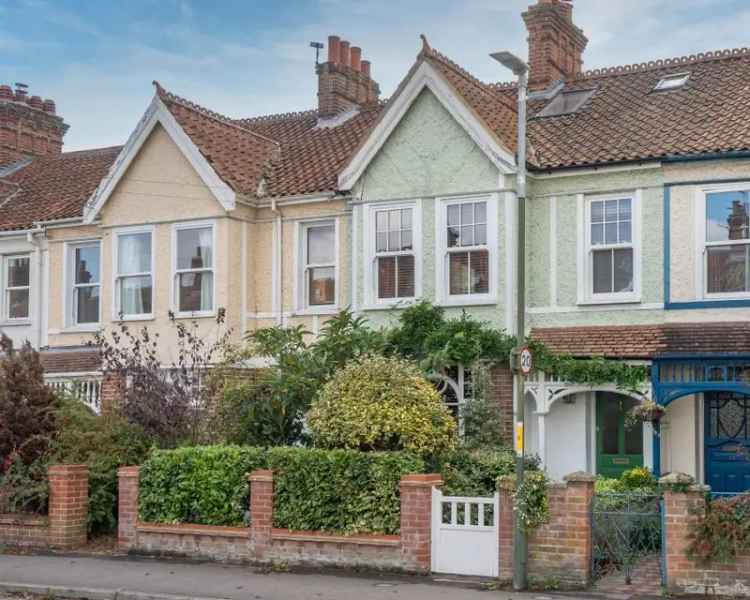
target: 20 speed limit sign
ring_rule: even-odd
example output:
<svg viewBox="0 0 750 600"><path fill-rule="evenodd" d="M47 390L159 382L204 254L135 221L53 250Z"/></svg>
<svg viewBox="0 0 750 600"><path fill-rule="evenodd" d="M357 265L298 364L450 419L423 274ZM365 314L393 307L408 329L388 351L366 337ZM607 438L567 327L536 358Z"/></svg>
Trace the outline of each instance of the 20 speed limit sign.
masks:
<svg viewBox="0 0 750 600"><path fill-rule="evenodd" d="M520 353L520 369L524 376L528 376L533 367L533 359L531 350L527 347L524 347Z"/></svg>

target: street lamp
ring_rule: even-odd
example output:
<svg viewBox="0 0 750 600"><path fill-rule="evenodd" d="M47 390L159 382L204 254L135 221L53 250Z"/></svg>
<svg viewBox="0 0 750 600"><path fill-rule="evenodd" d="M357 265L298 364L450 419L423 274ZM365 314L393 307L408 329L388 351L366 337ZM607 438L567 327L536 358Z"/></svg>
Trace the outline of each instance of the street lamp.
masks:
<svg viewBox="0 0 750 600"><path fill-rule="evenodd" d="M510 52L503 51L490 54L490 56L512 71L518 80L517 93L518 106L517 111L518 120L517 129L517 183L516 188L518 221L516 263L517 290L516 301L516 345L511 358L511 366L514 376L513 399L515 426L515 432L517 439L516 468L516 487L517 493L524 483L525 471L524 415L525 411L524 392L524 376L520 369L519 358L525 339L525 211L526 189L526 111L528 72L528 67L524 61ZM514 538L513 587L516 591L527 589L527 538L520 514L516 512L514 522Z"/></svg>

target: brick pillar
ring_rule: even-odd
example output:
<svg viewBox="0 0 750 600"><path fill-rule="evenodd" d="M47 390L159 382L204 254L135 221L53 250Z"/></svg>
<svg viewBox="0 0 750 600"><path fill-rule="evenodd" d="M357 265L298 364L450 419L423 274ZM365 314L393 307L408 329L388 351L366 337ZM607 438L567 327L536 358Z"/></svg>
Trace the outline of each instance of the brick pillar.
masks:
<svg viewBox="0 0 750 600"><path fill-rule="evenodd" d="M427 573L431 570L431 539L432 517L432 487L442 487L443 481L442 476L438 474L414 474L402 476L400 483L400 534L402 555L407 565L418 572Z"/></svg>
<svg viewBox="0 0 750 600"><path fill-rule="evenodd" d="M496 405L499 413L502 424L502 434L508 445L513 446L513 423L514 419L513 414L513 376L507 363L495 363L490 366L488 373L487 390L487 401Z"/></svg>
<svg viewBox="0 0 750 600"><path fill-rule="evenodd" d="M105 372L102 380L100 392L101 408L103 414L109 413L116 410L120 405L124 396L125 386L125 378L121 373Z"/></svg>
<svg viewBox="0 0 750 600"><path fill-rule="evenodd" d="M567 485L564 496L566 534L568 542L575 550L574 554L573 577L577 577L583 586L588 586L591 581L591 571L593 547L592 514L592 507L594 492L595 476L585 472L576 472L566 476L564 479Z"/></svg>
<svg viewBox="0 0 750 600"><path fill-rule="evenodd" d="M513 542L514 522L513 495L516 485L516 479L514 475L502 477L498 480L497 487L499 498L498 540L499 548L498 552L499 564L499 579L505 581L510 581L513 576Z"/></svg>
<svg viewBox="0 0 750 600"><path fill-rule="evenodd" d="M118 547L123 550L130 550L135 548L137 540L138 503L139 491L139 466L126 466L118 468Z"/></svg>
<svg viewBox="0 0 750 600"><path fill-rule="evenodd" d="M247 476L250 483L250 534L251 551L256 560L263 560L266 550L272 542L274 493L273 486L273 470L255 470Z"/></svg>
<svg viewBox="0 0 750 600"><path fill-rule="evenodd" d="M85 544L87 540L88 512L88 487L89 471L87 465L55 465L48 468L48 474L50 494L49 501L49 541L52 548L71 549Z"/></svg>
<svg viewBox="0 0 750 600"><path fill-rule="evenodd" d="M688 557L688 549L691 543L690 536L694 526L703 518L706 508L705 493L711 489L706 486L691 485L692 477L678 473L674 473L660 479L660 483L666 488L664 495L664 527L663 538L666 544L665 555L665 562L666 582L668 591L682 591L680 582L695 580L696 564ZM675 491L675 484L681 486L690 486L684 491Z"/></svg>

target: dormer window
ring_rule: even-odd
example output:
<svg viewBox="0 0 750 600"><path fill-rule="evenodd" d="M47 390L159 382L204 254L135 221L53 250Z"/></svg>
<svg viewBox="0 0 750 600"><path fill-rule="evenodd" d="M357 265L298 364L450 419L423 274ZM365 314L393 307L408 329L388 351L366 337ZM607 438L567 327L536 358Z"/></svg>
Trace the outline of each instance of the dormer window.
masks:
<svg viewBox="0 0 750 600"><path fill-rule="evenodd" d="M679 88L686 84L690 75L689 73L680 73L666 76L660 79L654 88L654 91L666 91Z"/></svg>
<svg viewBox="0 0 750 600"><path fill-rule="evenodd" d="M586 89L584 90L564 91L558 94L538 113L537 117L550 117L576 113L594 94L596 89Z"/></svg>

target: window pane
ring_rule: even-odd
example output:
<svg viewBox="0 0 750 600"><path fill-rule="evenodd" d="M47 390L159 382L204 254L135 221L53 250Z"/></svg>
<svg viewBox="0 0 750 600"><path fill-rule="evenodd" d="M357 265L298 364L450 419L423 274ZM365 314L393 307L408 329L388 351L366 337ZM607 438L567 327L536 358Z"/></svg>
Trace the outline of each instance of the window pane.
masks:
<svg viewBox="0 0 750 600"><path fill-rule="evenodd" d="M396 257L382 257L377 259L378 285L378 298L383 299L394 298L396 291Z"/></svg>
<svg viewBox="0 0 750 600"><path fill-rule="evenodd" d="M612 250L601 250L593 252L593 293L612 293Z"/></svg>
<svg viewBox="0 0 750 600"><path fill-rule="evenodd" d="M618 226L616 222L607 222L605 225L605 244L614 244L618 243Z"/></svg>
<svg viewBox="0 0 750 600"><path fill-rule="evenodd" d="M592 245L599 245L603 244L604 240L604 226L601 222L597 224L591 224L591 241Z"/></svg>
<svg viewBox="0 0 750 600"><path fill-rule="evenodd" d="M379 232L376 235L376 252L382 252L387 251L387 233Z"/></svg>
<svg viewBox="0 0 750 600"><path fill-rule="evenodd" d="M150 314L152 310L152 287L151 276L140 276L136 277L126 277L120 280L120 309L124 315L129 315Z"/></svg>
<svg viewBox="0 0 750 600"><path fill-rule="evenodd" d="M389 213L389 231L398 231L401 227L401 210L390 210Z"/></svg>
<svg viewBox="0 0 750 600"><path fill-rule="evenodd" d="M177 269L188 269L211 268L212 264L212 228L203 228L201 229L188 229L178 230L177 235Z"/></svg>
<svg viewBox="0 0 750 600"><path fill-rule="evenodd" d="M711 293L742 292L748 290L748 269L750 265L748 258L749 248L744 245L734 246L712 247L707 248L707 291Z"/></svg>
<svg viewBox="0 0 750 600"><path fill-rule="evenodd" d="M448 227L457 226L460 224L460 217L459 219L460 211L460 205L451 205L447 207L448 219Z"/></svg>
<svg viewBox="0 0 750 600"><path fill-rule="evenodd" d="M75 284L99 283L100 279L100 259L99 244L95 246L88 246L75 248L74 256Z"/></svg>
<svg viewBox="0 0 750 600"><path fill-rule="evenodd" d="M386 232L388 228L388 215L387 211L378 211L376 214L376 232Z"/></svg>
<svg viewBox="0 0 750 600"><path fill-rule="evenodd" d="M469 294L469 252L461 252L459 253L451 253L449 256L449 292L451 295L460 294Z"/></svg>
<svg viewBox="0 0 750 600"><path fill-rule="evenodd" d="M717 241L746 239L750 238L750 221L749 217L750 211L750 192L746 191L712 193L706 195L707 241Z"/></svg>
<svg viewBox="0 0 750 600"><path fill-rule="evenodd" d="M409 298L415 296L415 257L411 256L399 256L397 259L397 297L402 298Z"/></svg>
<svg viewBox="0 0 750 600"><path fill-rule="evenodd" d="M473 215L473 203L465 203L460 205L461 213L461 225L473 224L474 220Z"/></svg>
<svg viewBox="0 0 750 600"><path fill-rule="evenodd" d="M401 229L411 229L412 225L412 209L401 209Z"/></svg>
<svg viewBox="0 0 750 600"><path fill-rule="evenodd" d="M400 230L390 231L388 235L388 251L400 251Z"/></svg>
<svg viewBox="0 0 750 600"><path fill-rule="evenodd" d="M458 245L459 239L459 227L449 227L447 235L447 247L454 247Z"/></svg>
<svg viewBox="0 0 750 600"><path fill-rule="evenodd" d="M119 236L118 257L118 270L119 274L124 275L135 273L150 272L151 268L151 233L139 233Z"/></svg>
<svg viewBox="0 0 750 600"><path fill-rule="evenodd" d="M325 264L334 262L334 233L335 229L333 224L329 225L309 227L307 229L307 264Z"/></svg>
<svg viewBox="0 0 750 600"><path fill-rule="evenodd" d="M401 250L412 250L412 230L405 230L401 232Z"/></svg>
<svg viewBox="0 0 750 600"><path fill-rule="evenodd" d="M209 311L213 309L213 277L212 273L204 272L198 273L182 273L178 274L178 280L179 300L178 305L180 311L185 312Z"/></svg>
<svg viewBox="0 0 750 600"><path fill-rule="evenodd" d="M631 221L621 221L619 224L619 243L631 243Z"/></svg>
<svg viewBox="0 0 750 600"><path fill-rule="evenodd" d="M639 455L643 453L643 423L636 423L629 427L625 424L625 454L634 455Z"/></svg>
<svg viewBox="0 0 750 600"><path fill-rule="evenodd" d="M77 288L74 290L76 309L76 322L79 324L94 323L99 323L99 314L100 290L99 286Z"/></svg>
<svg viewBox="0 0 750 600"><path fill-rule="evenodd" d="M614 285L613 292L629 292L633 291L633 253L632 249L619 249L613 251Z"/></svg>
<svg viewBox="0 0 750 600"><path fill-rule="evenodd" d="M475 204L475 223L487 223L486 208L486 202L479 202Z"/></svg>
<svg viewBox="0 0 750 600"><path fill-rule="evenodd" d="M631 199L627 198L628 199L623 199L619 200L619 220L631 220Z"/></svg>
<svg viewBox="0 0 750 600"><path fill-rule="evenodd" d="M23 319L29 317L29 289L23 289L21 290L10 290L8 293L8 318L13 319Z"/></svg>
<svg viewBox="0 0 750 600"><path fill-rule="evenodd" d="M482 245L487 243L486 236L486 224L475 225L475 234L474 241L475 245Z"/></svg>
<svg viewBox="0 0 750 600"><path fill-rule="evenodd" d="M30 276L30 261L29 257L16 257L7 259L7 267L8 271L7 275L8 281L8 287L20 287L29 286Z"/></svg>
<svg viewBox="0 0 750 600"><path fill-rule="evenodd" d="M460 229L460 246L470 246L474 245L473 226L469 225L470 226L462 226Z"/></svg>
<svg viewBox="0 0 750 600"><path fill-rule="evenodd" d="M595 201L591 203L591 223L600 223L604 221L604 205L603 201Z"/></svg>
<svg viewBox="0 0 750 600"><path fill-rule="evenodd" d="M620 418L621 414L619 401L613 398L607 398L607 401L601 403L601 422L602 450L603 454L615 455L620 453L619 444L619 436Z"/></svg>
<svg viewBox="0 0 750 600"><path fill-rule="evenodd" d="M609 222L610 221L616 221L618 214L618 200L606 200L605 203L605 220Z"/></svg>
<svg viewBox="0 0 750 600"><path fill-rule="evenodd" d="M485 250L470 252L470 285L472 294L481 294L488 293L489 289L489 252Z"/></svg>
<svg viewBox="0 0 750 600"><path fill-rule="evenodd" d="M309 302L310 306L327 305L335 304L335 269L332 267L324 267L322 268L313 268L309 270L309 278L308 282L309 288Z"/></svg>

